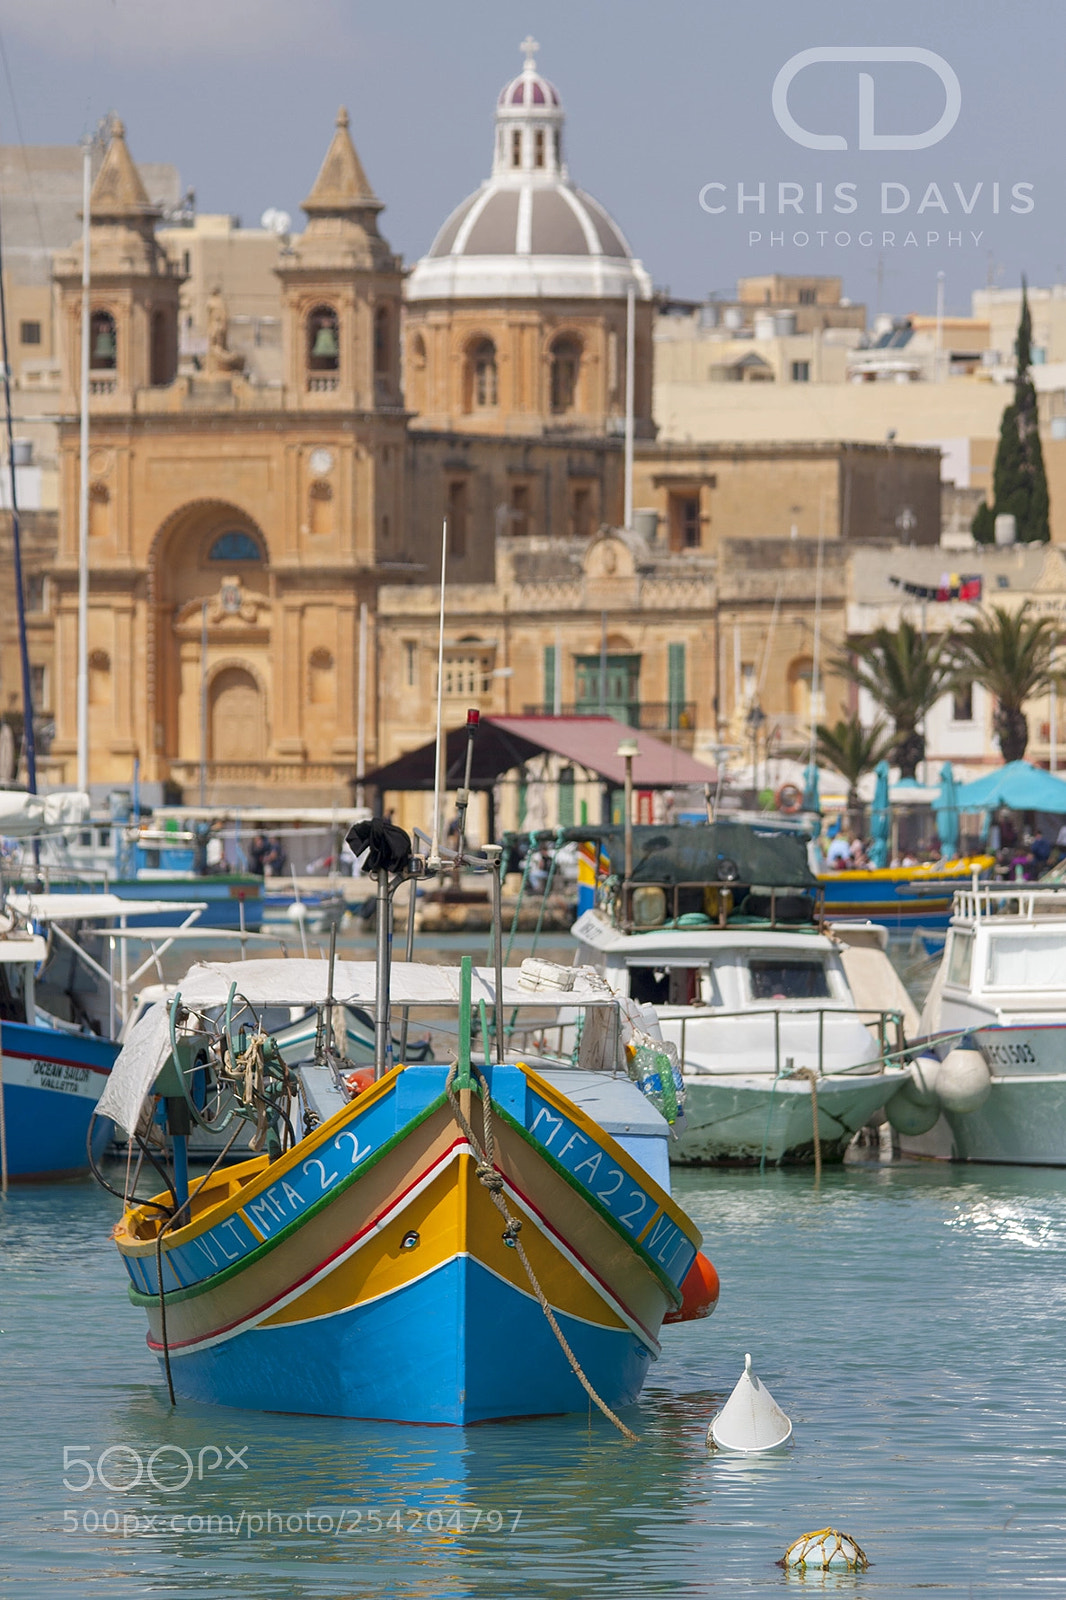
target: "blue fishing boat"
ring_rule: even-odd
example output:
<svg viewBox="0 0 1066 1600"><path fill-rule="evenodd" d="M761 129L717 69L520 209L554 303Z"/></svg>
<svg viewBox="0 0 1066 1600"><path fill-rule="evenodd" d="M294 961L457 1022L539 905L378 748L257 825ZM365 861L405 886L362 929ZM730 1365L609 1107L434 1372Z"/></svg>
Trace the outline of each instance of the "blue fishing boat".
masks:
<svg viewBox="0 0 1066 1600"><path fill-rule="evenodd" d="M93 1116L119 1048L109 1040L37 1024L33 976L47 949L37 935L0 937L0 1077L2 1092L0 1127L0 1170L7 1181L47 1181L78 1175L88 1170L87 1136L92 1122L94 1158L101 1158L112 1132L110 1122Z"/></svg>
<svg viewBox="0 0 1066 1600"><path fill-rule="evenodd" d="M114 1238L129 1276L131 1300L147 1314L149 1347L160 1357L175 1396L240 1407L425 1423L453 1423L582 1410L593 1400L609 1416L635 1399L660 1347L661 1324L712 1309L718 1286L695 1226L669 1194L668 1124L625 1072L619 1002L595 979L571 979L568 988L481 969L381 963L261 961L193 968L179 996L143 1016L132 1030L102 1108L136 1137L145 1098L154 1095L175 1152L164 1191L128 1203ZM187 1177L184 1142L195 1122L255 1128L260 1154L195 1181ZM324 1024L314 1057L292 1068L257 1026L260 1007L314 1000ZM337 998L374 1011L378 1049L374 1070L350 1073L327 1035ZM430 1062L388 1065L389 1013L425 1009L443 1032ZM544 1055L544 1040L561 1016L586 1018L576 1064ZM472 1022L480 1015L486 1060L471 1057ZM221 1005L225 1016L213 1041L204 1020Z"/></svg>
<svg viewBox="0 0 1066 1600"><path fill-rule="evenodd" d="M955 892L971 886L974 874L987 875L994 863L994 858L986 855L913 866L818 872L817 877L823 896L825 921L872 920L892 931L910 931L918 929L946 929L950 921Z"/></svg>

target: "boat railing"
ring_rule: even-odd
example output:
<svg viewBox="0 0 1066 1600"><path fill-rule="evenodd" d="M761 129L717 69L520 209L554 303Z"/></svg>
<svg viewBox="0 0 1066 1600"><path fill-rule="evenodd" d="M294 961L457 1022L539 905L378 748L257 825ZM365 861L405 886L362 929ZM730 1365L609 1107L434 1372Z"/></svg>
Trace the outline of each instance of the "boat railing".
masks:
<svg viewBox="0 0 1066 1600"><path fill-rule="evenodd" d="M817 1073L825 1076L825 1018L856 1018L877 1035L878 1061L861 1064L868 1070L882 1070L893 1060L906 1054L903 1013L895 1010L880 1011L870 1008L830 1006L782 1012L780 1007L754 1007L728 1012L714 1007L691 1007L682 1018L665 1018L666 1023L680 1021L681 1032L679 1050L682 1063L687 1060L687 1031L690 1023L712 1021L747 1021L761 1016L772 1019L775 1076L789 1075L791 1056L782 1057L781 1016L790 1022L817 1018L818 1041ZM737 1069L741 1075L753 1070L749 1062ZM845 1070L861 1070L858 1066Z"/></svg>
<svg viewBox="0 0 1066 1600"><path fill-rule="evenodd" d="M750 892L768 896L767 912L758 919L763 926L794 931L798 928L813 926L821 930L824 922L824 890L819 884L780 886L750 884L727 878L713 882L701 878L694 880L623 880L618 886L616 921L628 932L645 932L678 921L682 915L681 898L683 892L700 891L707 924L724 928L734 923L742 897ZM663 892L667 916L653 923L645 923L633 917L634 898L640 891L657 889ZM795 904L800 897L809 903L809 915L795 916Z"/></svg>
<svg viewBox="0 0 1066 1600"><path fill-rule="evenodd" d="M975 883L955 892L952 912L955 918L975 921L1012 916L1020 919L1061 918L1066 915L1066 881L1057 884L1006 882L987 882Z"/></svg>

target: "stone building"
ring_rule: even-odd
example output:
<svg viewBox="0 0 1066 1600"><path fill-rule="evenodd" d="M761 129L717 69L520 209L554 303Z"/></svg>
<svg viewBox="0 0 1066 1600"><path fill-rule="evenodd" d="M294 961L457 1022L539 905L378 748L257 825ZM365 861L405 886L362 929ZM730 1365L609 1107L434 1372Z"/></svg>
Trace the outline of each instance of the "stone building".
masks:
<svg viewBox="0 0 1066 1600"><path fill-rule="evenodd" d="M845 554L900 537L936 543L939 454L935 449L816 440L794 445L656 439L652 410L651 284L604 208L572 183L563 157L561 101L527 50L523 70L498 97L491 177L453 213L408 279L379 229L380 204L362 167L343 111L307 202L304 232L195 229L166 218L144 184L117 122L91 197L89 772L94 787L128 786L137 763L147 799L205 784L208 799L324 803L347 798L361 754L368 768L426 740L434 722L440 528L448 518L449 586L444 697L449 710L606 709L709 760L722 744L797 740L813 712L837 707L836 689L814 686L814 616L827 653L843 626ZM60 386L58 514L35 522L30 550L33 658L39 708L55 725L42 776L69 785L75 777L81 258L79 245L54 259ZM627 299L633 295L634 527L623 533ZM0 711L20 703L10 612L0 612Z"/></svg>
<svg viewBox="0 0 1066 1600"><path fill-rule="evenodd" d="M356 759L358 629L361 602L370 606L403 517L404 414L400 391L400 264L377 229L380 204L365 178L343 116L306 205L308 228L278 260L285 357L285 387L252 386L242 375L243 358L229 349L226 310L220 296L210 310L208 347L198 376L177 375L180 269L154 236L159 210L150 204L118 124L92 194L90 589L89 677L91 776L96 783L129 782L135 757L147 785L193 785L206 755L213 798L277 797L280 789L326 800L342 793ZM53 573L55 737L50 757L57 776L71 777L76 728L78 426L72 419L60 426L60 537ZM55 263L61 304L65 411L76 414L80 355L80 248Z"/></svg>

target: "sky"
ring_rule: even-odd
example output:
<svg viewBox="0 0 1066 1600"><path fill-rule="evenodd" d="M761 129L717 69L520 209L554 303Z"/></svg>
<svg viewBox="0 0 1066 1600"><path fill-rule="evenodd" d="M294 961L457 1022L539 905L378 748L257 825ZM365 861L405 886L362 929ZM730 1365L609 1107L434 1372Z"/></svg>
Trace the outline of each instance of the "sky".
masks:
<svg viewBox="0 0 1066 1600"><path fill-rule="evenodd" d="M658 286L682 297L730 296L738 276L778 271L840 274L848 297L881 312L933 311L941 272L947 311L966 315L974 288L1066 280L1066 159L1060 129L1066 9L1060 0L895 0L891 8L830 0L659 0L460 0L366 5L362 0L0 0L0 143L75 143L111 110L122 116L135 160L173 162L203 211L231 212L253 226L269 206L298 218L328 144L338 105L347 104L363 165L384 204L382 232L409 263L421 256L449 211L488 175L495 95L521 65L520 42L530 30L540 42L539 66L560 90L567 116L566 149L572 178L608 206ZM800 53L834 50L853 57L887 47L908 59L813 59ZM774 83L792 77L775 115ZM828 135L837 148L809 148Z"/></svg>

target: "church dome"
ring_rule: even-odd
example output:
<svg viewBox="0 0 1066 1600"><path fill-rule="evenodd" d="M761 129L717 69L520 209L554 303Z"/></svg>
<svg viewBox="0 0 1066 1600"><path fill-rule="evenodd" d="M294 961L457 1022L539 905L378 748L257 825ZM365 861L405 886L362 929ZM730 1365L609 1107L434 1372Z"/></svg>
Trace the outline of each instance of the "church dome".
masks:
<svg viewBox="0 0 1066 1600"><path fill-rule="evenodd" d="M536 42L526 39L523 71L503 88L497 100L492 176L450 214L407 282L407 300L539 298L624 298L631 287L641 300L651 297L651 281L615 222L597 201L571 183L562 155L563 110L557 89L535 69Z"/></svg>

